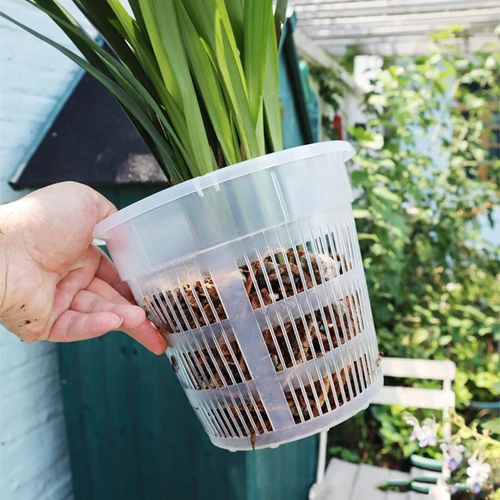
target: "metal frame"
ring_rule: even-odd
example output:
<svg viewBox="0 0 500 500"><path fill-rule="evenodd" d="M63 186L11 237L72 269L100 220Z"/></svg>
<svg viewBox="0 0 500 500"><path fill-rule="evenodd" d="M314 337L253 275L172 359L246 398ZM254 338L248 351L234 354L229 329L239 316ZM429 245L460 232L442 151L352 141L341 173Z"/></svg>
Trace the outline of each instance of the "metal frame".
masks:
<svg viewBox="0 0 500 500"><path fill-rule="evenodd" d="M443 389L425 389L409 387L389 386L384 386L380 392L373 400L372 404L394 405L430 409L442 409L444 419L449 418L449 410L455 406L455 395L452 389L452 385L456 372L455 363L448 361L396 358L382 358L382 371L384 376L399 378L414 378L424 380L439 380L443 382ZM327 432L320 433L316 484L320 484L325 474L327 450ZM443 427L444 436L448 438L451 434L451 425L447 423Z"/></svg>
<svg viewBox="0 0 500 500"><path fill-rule="evenodd" d="M482 0L478 2L462 0L297 0L294 3L299 28L322 47L336 55L344 55L349 46L356 46L359 54L396 55L414 55L428 52L431 41L431 33L444 30L453 25L462 25L468 34L468 43L463 45L463 50L476 50L486 44L497 42L499 38L493 32L500 23L500 0Z"/></svg>

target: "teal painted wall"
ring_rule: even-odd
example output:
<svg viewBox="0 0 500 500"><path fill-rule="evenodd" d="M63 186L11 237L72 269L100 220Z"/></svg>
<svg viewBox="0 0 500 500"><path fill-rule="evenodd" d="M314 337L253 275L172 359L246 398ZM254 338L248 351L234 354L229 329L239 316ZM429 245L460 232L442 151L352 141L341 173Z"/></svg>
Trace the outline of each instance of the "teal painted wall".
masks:
<svg viewBox="0 0 500 500"><path fill-rule="evenodd" d="M291 80L288 76L287 66L283 57L281 57L279 61L280 81L280 98L282 106L284 147L289 148L304 144L304 140L302 130L300 124L300 117L297 109Z"/></svg>

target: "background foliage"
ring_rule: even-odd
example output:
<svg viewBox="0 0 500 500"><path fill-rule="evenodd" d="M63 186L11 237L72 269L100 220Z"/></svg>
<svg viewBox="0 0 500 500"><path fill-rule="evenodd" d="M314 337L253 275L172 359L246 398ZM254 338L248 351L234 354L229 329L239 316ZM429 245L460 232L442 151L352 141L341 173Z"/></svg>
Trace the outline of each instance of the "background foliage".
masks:
<svg viewBox="0 0 500 500"><path fill-rule="evenodd" d="M466 414L469 420L480 417L483 421L494 418L495 411L472 412L471 401L497 402L500 390L498 343L500 339L497 321L500 309L498 293L498 252L480 238L480 218L488 218L492 224L492 211L499 201L497 187L500 160L489 157L483 140L495 105L498 113L500 51L463 56L445 49L447 34L437 36L435 50L426 57L387 59L372 91L365 96L364 105L368 120L367 128L350 128L351 139L358 153L352 166L351 177L356 195L355 214L380 349L388 356L433 359L452 359L457 365L457 375L454 387L459 411ZM332 430L330 452L347 460L403 467L406 459L417 447L409 441L409 430L402 417L404 408L371 406L368 410ZM316 67L312 73L318 82L321 97L337 111L346 85L334 71ZM488 180L481 179L477 173L488 171ZM325 132L329 134L329 120L324 118Z"/></svg>

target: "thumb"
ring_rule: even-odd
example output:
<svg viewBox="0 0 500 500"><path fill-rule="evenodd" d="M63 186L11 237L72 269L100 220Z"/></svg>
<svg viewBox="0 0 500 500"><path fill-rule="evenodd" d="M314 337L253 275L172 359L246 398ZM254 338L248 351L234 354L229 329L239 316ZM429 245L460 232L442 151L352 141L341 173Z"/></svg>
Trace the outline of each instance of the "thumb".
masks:
<svg viewBox="0 0 500 500"><path fill-rule="evenodd" d="M112 203L102 195L93 189L86 186L89 190L97 209L96 216L96 224L100 222L108 217L113 213L117 212L117 209L113 203Z"/></svg>
<svg viewBox="0 0 500 500"><path fill-rule="evenodd" d="M24 214L20 218L26 237L37 250L38 260L42 261L40 265L45 269L62 272L80 258L87 249L93 238L93 231L96 224L117 211L116 207L107 199L89 186L74 182L63 182L40 189L24 197L15 203L19 204L19 210Z"/></svg>

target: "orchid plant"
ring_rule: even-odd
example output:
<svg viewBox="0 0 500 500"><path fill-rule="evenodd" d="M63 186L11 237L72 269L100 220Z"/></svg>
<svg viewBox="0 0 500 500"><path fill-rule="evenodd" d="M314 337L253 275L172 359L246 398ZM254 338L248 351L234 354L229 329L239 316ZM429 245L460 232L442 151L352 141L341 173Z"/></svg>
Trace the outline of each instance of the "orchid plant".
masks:
<svg viewBox="0 0 500 500"><path fill-rule="evenodd" d="M492 436L498 433L498 422L493 421L483 427L480 433L477 423L469 427L465 422L464 418L453 411L450 417L439 422L433 417L424 419L420 422L412 413L405 413L404 421L412 428L410 440L417 441L420 448L425 449L439 446L442 452L443 460L442 473L440 477L414 477L407 481L390 481L378 487L382 489L393 487L403 487L422 492L428 489L418 487L418 483L436 484L436 492L437 498L447 498L449 494L454 494L460 492L471 495L481 495L480 498L495 499L500 499L498 488L500 469L493 466L500 461L500 442ZM444 432L445 426L452 429L452 433Z"/></svg>
<svg viewBox="0 0 500 500"><path fill-rule="evenodd" d="M91 74L112 93L145 141L170 182L175 184L245 160L283 149L278 74L278 50L281 30L286 17L287 0L278 0L274 9L272 0L73 0L73 4L95 28L110 50L106 49L83 29L58 0L24 0L29 4L43 12L65 32L81 54L73 51L1 12L0 16L54 47Z"/></svg>

